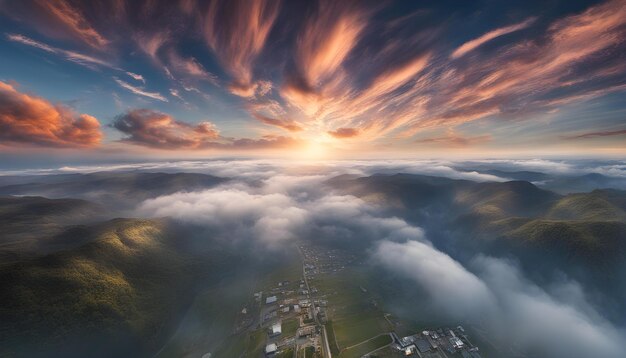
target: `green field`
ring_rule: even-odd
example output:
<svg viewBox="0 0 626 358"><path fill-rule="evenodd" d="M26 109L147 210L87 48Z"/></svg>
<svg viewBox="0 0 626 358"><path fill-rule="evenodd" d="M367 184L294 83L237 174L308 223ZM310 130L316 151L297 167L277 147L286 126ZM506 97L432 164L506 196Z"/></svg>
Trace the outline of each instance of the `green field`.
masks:
<svg viewBox="0 0 626 358"><path fill-rule="evenodd" d="M381 335L362 343L358 345L342 351L339 355L339 358L357 358L372 351L385 346L391 343L392 339L390 336L385 334L386 335Z"/></svg>
<svg viewBox="0 0 626 358"><path fill-rule="evenodd" d="M325 275L311 280L310 285L317 287L321 292L328 294L329 308L329 314L333 323L327 327L331 348L333 351L333 336L339 350L359 343L383 333L389 332L390 328L380 308L373 304L373 300L380 301L371 291L363 292L360 287L369 287L372 283L368 281L368 277L365 273L354 270L347 269L339 274L333 275Z"/></svg>
<svg viewBox="0 0 626 358"><path fill-rule="evenodd" d="M246 357L254 358L258 357L262 355L264 351L266 339L266 333L265 329L258 329L249 335L246 347Z"/></svg>
<svg viewBox="0 0 626 358"><path fill-rule="evenodd" d="M240 335L230 337L225 340L220 347L220 349L216 352L215 357L219 358L224 357L240 357L245 351L246 347L245 342L246 337L245 333Z"/></svg>
<svg viewBox="0 0 626 358"><path fill-rule="evenodd" d="M282 321L281 327L283 336L287 337L295 335L297 330L299 326L299 320L296 318L293 318Z"/></svg>
<svg viewBox="0 0 626 358"><path fill-rule="evenodd" d="M325 324L327 336L328 336L330 350L332 355L337 355L339 354L339 350L336 341L334 331L333 323L334 322L330 321L329 322Z"/></svg>

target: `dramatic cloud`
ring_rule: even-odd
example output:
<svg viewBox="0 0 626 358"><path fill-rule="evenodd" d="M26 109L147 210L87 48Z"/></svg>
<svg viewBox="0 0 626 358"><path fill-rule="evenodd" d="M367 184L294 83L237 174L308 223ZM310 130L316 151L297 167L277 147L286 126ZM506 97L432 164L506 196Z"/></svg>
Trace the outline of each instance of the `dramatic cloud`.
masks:
<svg viewBox="0 0 626 358"><path fill-rule="evenodd" d="M334 131L330 131L327 133L336 138L348 138L357 136L359 134L359 130L355 128L340 128Z"/></svg>
<svg viewBox="0 0 626 358"><path fill-rule="evenodd" d="M471 51L492 40L501 36L517 31L524 29L531 25L536 19L534 18L530 18L523 22L513 25L493 30L473 40L467 42L462 45L458 48L452 53L451 57L455 59L460 57Z"/></svg>
<svg viewBox="0 0 626 358"><path fill-rule="evenodd" d="M544 38L533 40L523 40L476 56L455 68L441 71L432 79L434 94L429 96L427 106L428 112L412 121L410 134L428 126L447 124L458 124L491 115L518 116L532 112L545 111L574 101L624 89L626 84L617 74L623 71L614 57L626 40L626 4L620 0L607 2L593 7L584 12L555 21L549 28Z"/></svg>
<svg viewBox="0 0 626 358"><path fill-rule="evenodd" d="M70 109L60 105L54 105L42 98L18 92L14 86L0 81L0 143L12 145L25 145L51 147L90 147L99 144L102 136L98 119L86 114L77 114Z"/></svg>
<svg viewBox="0 0 626 358"><path fill-rule="evenodd" d="M282 128L288 131L293 132L302 131L303 129L298 123L294 121L289 119L285 119L273 118L259 114L255 113L254 112L253 116L260 121L265 124Z"/></svg>
<svg viewBox="0 0 626 358"><path fill-rule="evenodd" d="M19 19L32 25L39 30L42 34L59 38L76 40L98 50L105 48L110 43L107 39L93 27L80 8L76 6L69 1L61 0L48 1L26 0L27 1L13 2L5 1L0 5L5 11Z"/></svg>
<svg viewBox="0 0 626 358"><path fill-rule="evenodd" d="M346 58L358 41L363 30L367 24L368 13L351 1L337 2L322 0L318 6L317 12L306 21L297 40L294 69L288 76L282 91L282 96L295 105L299 107L308 115L314 115L323 107L325 87L333 84L331 80L341 76L338 72Z"/></svg>
<svg viewBox="0 0 626 358"><path fill-rule="evenodd" d="M158 101L168 102L167 98L157 92L150 92L143 89L143 88L132 85L115 77L114 76L114 81L121 87L126 89L135 94L153 99L160 100Z"/></svg>
<svg viewBox="0 0 626 358"><path fill-rule="evenodd" d="M253 122L257 121L292 132L315 145L321 138L341 149L407 151L433 144L444 149L490 143L490 148L501 149L515 129L515 145L542 140L553 151L571 147L570 134L598 133L615 127L623 108L611 93L626 91L624 52L626 43L626 6L622 0L559 2L552 11L542 12L539 0L517 4L459 6L442 3L315 0L290 2L262 0L181 1L174 5L160 0L130 2L26 0L1 2L0 8L7 21L8 39L105 73L104 79L117 75L116 84L140 96L164 102L176 96L187 109L211 110L216 120L231 123L227 109L237 107L249 111L235 122L248 121L253 125L222 128L226 133L243 128L260 131L246 136L260 136L271 132ZM624 149L613 140L599 134L584 146L608 152ZM30 30L15 23L20 22L41 32L44 40L14 33ZM580 109L588 111L584 118L570 119L567 114ZM139 74L128 70L143 65L155 67ZM13 59L29 55L29 50L11 55ZM439 135L446 130L464 135ZM180 106L178 99L165 106ZM74 40L71 48L61 40ZM59 70L42 66L42 72ZM331 139L349 139L340 143Z"/></svg>
<svg viewBox="0 0 626 358"><path fill-rule="evenodd" d="M204 31L207 42L228 72L234 78L230 88L232 93L244 97L249 97L253 96L257 86L253 78L253 63L263 48L279 12L280 1L254 0L242 0L228 1L218 0L210 3L204 21Z"/></svg>
<svg viewBox="0 0 626 358"><path fill-rule="evenodd" d="M117 117L112 126L123 133L129 135L121 141L129 143L161 149L197 149L205 146L219 137L219 132L211 122L204 122L194 125L188 124L174 119L168 115L162 113L144 109L136 109Z"/></svg>
<svg viewBox="0 0 626 358"><path fill-rule="evenodd" d="M301 109L305 115L322 121L327 128L348 127L359 128L361 140L375 139L398 130L402 136L411 136L426 128L446 126L451 127L488 116L516 118L528 113L548 111L576 100L625 89L626 84L619 76L626 68L616 60L626 38L624 28L626 11L622 1L609 1L579 14L555 20L543 38L508 41L496 48L484 50L484 44L502 36L534 26L538 22L532 17L508 27L496 29L459 47L450 60L437 55L434 51L411 52L401 43L391 42L377 53L381 64L375 68L359 61L358 44L367 28L374 25L367 21L369 13L361 7L350 6L350 2L331 5L321 1L317 15L308 17L296 44L294 69L288 72L280 94L287 102ZM344 64L355 50L354 60L348 68ZM456 61L462 54L468 60ZM484 136L475 136L482 141L488 139Z"/></svg>
<svg viewBox="0 0 626 358"><path fill-rule="evenodd" d="M120 140L126 143L158 149L171 150L207 150L212 149L228 151L244 151L264 149L268 150L290 148L297 148L303 144L299 140L285 136L267 135L257 138L238 138L222 137L213 123L203 122L192 124L177 120L167 114L147 109L135 109L117 117L111 126L128 136Z"/></svg>
<svg viewBox="0 0 626 358"><path fill-rule="evenodd" d="M181 73L195 79L205 80L213 84L217 84L217 77L211 73L206 70L196 59L192 57L188 58L183 58L173 50L169 52L169 63L170 69L176 72Z"/></svg>

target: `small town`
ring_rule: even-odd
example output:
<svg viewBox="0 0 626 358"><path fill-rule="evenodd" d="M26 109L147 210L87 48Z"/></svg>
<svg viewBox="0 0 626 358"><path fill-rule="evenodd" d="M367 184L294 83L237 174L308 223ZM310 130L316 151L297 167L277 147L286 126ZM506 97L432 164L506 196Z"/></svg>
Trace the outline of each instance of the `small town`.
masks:
<svg viewBox="0 0 626 358"><path fill-rule="evenodd" d="M354 263L356 258L339 250L325 249L309 246L300 246L299 251L302 258L302 275L296 280L279 280L264 290L254 292L249 306L242 308L236 328L236 333L247 331L262 332L263 350L263 357L323 358L338 357L399 357L440 358L456 357L467 358L482 358L478 347L473 344L462 325L452 328L443 327L425 330L411 335L399 337L393 328L396 324L389 318L391 314L383 314L384 320L391 329L338 351L337 342L329 322L337 309L328 303L341 293L336 291L320 289L315 285L334 276L340 276L346 267ZM377 300L367 298L367 304L373 309L379 309ZM358 295L369 296L368 288L358 285Z"/></svg>

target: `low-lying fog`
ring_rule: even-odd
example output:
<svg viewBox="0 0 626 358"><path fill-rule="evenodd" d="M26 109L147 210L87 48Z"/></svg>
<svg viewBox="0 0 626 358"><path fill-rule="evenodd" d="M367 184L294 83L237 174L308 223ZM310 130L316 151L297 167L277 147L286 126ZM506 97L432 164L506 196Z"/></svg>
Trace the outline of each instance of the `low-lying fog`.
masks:
<svg viewBox="0 0 626 358"><path fill-rule="evenodd" d="M309 240L350 248L363 255L365 261L383 275L394 277L408 287L405 296L387 304L385 309L409 315L415 318L423 317L468 323L487 331L494 343L516 347L532 356L553 357L623 357L626 335L623 317L609 317L606 310L596 304L585 285L559 272L545 274L552 279L548 282L535 282L521 267L515 258L494 256L483 252L459 252L445 243L447 233L438 232L438 223L416 222L401 215L383 200L368 200L347 194L327 184L328 180L342 174L365 176L376 174L410 173L483 182L504 182L529 172L544 175L535 184L549 188L550 182L597 172L620 189L626 180L626 165L621 162L580 162L537 160L500 160L467 162L425 161L331 162L293 166L284 162L245 160L151 163L105 167L61 168L61 172L92 172L110 170L132 170L170 172L198 172L231 179L208 190L185 191L146 200L138 204L133 214L138 217L171 217L181 222L202 226L215 238L228 242L243 242L259 247L259 255L269 255L298 240ZM11 174L50 174L58 171Z"/></svg>
<svg viewBox="0 0 626 358"><path fill-rule="evenodd" d="M232 181L209 190L178 193L148 200L138 206L137 213L142 216L155 217L169 216L185 222L203 225L223 240L243 240L258 241L270 252L297 239L316 240L336 243L342 246L353 245L355 249L366 253L368 261L387 274L399 276L409 285L417 285L425 295L411 299L398 309L403 311L415 306L422 314L473 323L487 330L495 340L515 345L525 351L551 357L623 357L626 335L621 325L615 325L587 300L585 286L565 277L541 287L525 276L515 261L475 253L463 262L458 261L432 243L423 229L398 217L388 216L384 203L370 204L356 197L339 193L324 185L325 181L340 173L360 174L407 172L480 181L503 181L509 178L458 169L451 163L369 163L359 162L344 166L337 164L324 168L307 168L291 173L266 163L240 162L213 166L206 169L213 174L234 177ZM513 162L497 161L480 164L512 170L540 170L544 172L575 173L601 172L624 178L626 167L621 164L584 167L563 162L529 161Z"/></svg>

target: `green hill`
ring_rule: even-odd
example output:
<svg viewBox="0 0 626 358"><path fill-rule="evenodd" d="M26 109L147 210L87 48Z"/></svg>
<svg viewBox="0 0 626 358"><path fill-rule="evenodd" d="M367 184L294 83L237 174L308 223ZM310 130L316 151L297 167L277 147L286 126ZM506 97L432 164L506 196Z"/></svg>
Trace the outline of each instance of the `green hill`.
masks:
<svg viewBox="0 0 626 358"><path fill-rule="evenodd" d="M9 197L0 197L0 228L2 228L0 235L0 254L1 264L5 264L17 257L27 256L50 251L59 242L54 242L58 234L61 241L65 241L66 235L61 235L66 229L66 225L78 225L92 222L102 217L105 213L104 209L98 205L87 201L75 199L49 199L41 197ZM60 247L72 247L72 241L67 241ZM81 240L77 240L73 246L83 243Z"/></svg>
<svg viewBox="0 0 626 358"><path fill-rule="evenodd" d="M564 197L555 203L550 209L546 217L552 219L575 220L610 221L626 221L626 212L624 209L623 197L626 197L623 192L615 191L596 190L590 193L571 194Z"/></svg>
<svg viewBox="0 0 626 358"><path fill-rule="evenodd" d="M189 265L181 254L174 249L173 236L165 222L152 220L118 219L88 229L89 243L77 248L0 267L0 330L3 338L0 347L0 356L46 356L45 352L57 352L59 356L144 356L158 346L167 327L186 300L192 278Z"/></svg>
<svg viewBox="0 0 626 358"><path fill-rule="evenodd" d="M529 216L541 214L558 196L550 191L543 190L528 182L522 181L512 181L499 183L495 182L483 183L479 183L457 194L457 202L462 205L471 208L472 212L483 214L494 217L501 218L515 216Z"/></svg>

